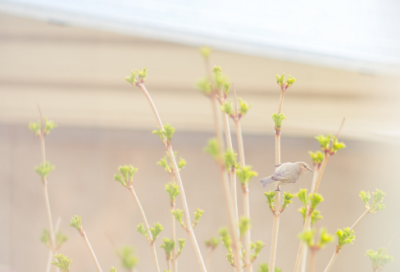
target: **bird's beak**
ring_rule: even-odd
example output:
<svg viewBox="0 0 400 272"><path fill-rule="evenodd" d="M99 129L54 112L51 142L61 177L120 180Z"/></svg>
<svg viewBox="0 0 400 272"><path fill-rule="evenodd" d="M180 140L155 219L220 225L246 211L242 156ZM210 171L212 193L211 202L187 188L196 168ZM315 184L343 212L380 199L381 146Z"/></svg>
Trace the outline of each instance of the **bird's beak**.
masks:
<svg viewBox="0 0 400 272"><path fill-rule="evenodd" d="M309 169L307 169L311 172L315 172L313 170Z"/></svg>

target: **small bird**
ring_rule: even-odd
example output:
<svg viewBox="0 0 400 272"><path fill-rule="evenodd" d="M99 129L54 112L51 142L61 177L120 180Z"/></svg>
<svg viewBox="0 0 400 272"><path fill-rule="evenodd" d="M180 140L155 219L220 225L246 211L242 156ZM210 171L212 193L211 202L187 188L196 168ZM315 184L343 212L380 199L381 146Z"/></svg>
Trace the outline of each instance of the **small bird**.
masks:
<svg viewBox="0 0 400 272"><path fill-rule="evenodd" d="M273 175L267 177L260 180L260 181L263 185L265 188L268 184L278 182L278 186L289 183L294 183L299 179L300 175L308 171L313 172L313 171L306 162L296 162L294 163L289 162L278 165ZM277 190L278 190L279 191L279 186Z"/></svg>

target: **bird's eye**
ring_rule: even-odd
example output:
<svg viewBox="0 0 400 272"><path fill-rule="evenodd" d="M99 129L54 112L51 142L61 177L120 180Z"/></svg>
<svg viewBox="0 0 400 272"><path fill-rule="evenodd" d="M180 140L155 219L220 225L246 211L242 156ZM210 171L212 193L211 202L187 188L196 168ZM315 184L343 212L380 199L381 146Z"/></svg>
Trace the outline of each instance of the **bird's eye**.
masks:
<svg viewBox="0 0 400 272"><path fill-rule="evenodd" d="M305 168L306 168L306 166L302 166Z"/></svg>

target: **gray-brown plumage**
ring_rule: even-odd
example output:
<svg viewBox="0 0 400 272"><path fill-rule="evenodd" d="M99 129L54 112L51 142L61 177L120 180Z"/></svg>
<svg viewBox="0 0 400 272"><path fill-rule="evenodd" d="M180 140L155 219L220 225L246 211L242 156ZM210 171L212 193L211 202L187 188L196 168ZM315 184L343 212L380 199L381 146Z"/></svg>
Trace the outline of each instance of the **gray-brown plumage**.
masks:
<svg viewBox="0 0 400 272"><path fill-rule="evenodd" d="M276 168L274 174L268 177L261 179L260 181L263 185L265 188L268 184L278 182L278 186L285 184L291 183L295 183L298 179L300 175L308 171L313 172L313 170L309 167L307 163L303 162L296 162L294 163L288 162L280 165Z"/></svg>

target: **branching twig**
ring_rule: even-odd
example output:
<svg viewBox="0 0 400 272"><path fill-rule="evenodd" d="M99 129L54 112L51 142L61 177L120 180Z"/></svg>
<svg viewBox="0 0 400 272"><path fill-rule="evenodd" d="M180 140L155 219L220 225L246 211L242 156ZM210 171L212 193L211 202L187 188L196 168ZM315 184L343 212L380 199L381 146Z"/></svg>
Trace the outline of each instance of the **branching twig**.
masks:
<svg viewBox="0 0 400 272"><path fill-rule="evenodd" d="M160 272L160 270L157 255L155 247L155 244L153 240L152 234L150 230L150 227L147 220L146 216L139 199L136 194L132 185L128 187L128 188L135 200L138 206L143 219L147 234L150 240L150 246L152 250L154 263L155 263L156 269L157 272Z"/></svg>
<svg viewBox="0 0 400 272"><path fill-rule="evenodd" d="M189 210L183 185L179 170L174 154L171 144L167 144L166 148L170 157L176 177L178 186L179 186L182 203L183 209L185 215L187 228L187 232L191 240L193 247L195 251L198 262L202 271L206 271L205 265L193 230L191 221L190 216ZM163 129L164 127L155 105L150 95L145 87L144 83L138 83L137 85L142 91L146 97L152 109L157 121L159 128Z"/></svg>

